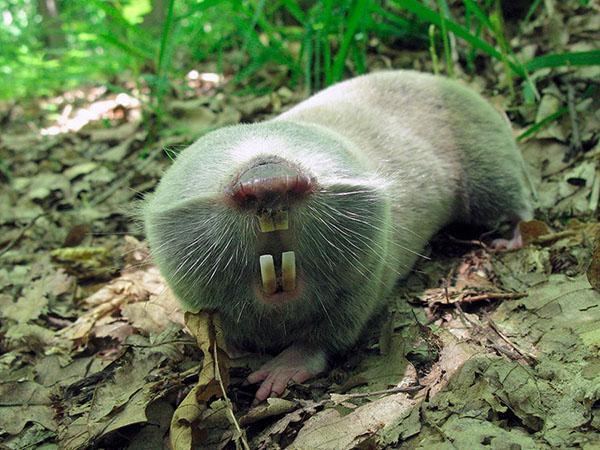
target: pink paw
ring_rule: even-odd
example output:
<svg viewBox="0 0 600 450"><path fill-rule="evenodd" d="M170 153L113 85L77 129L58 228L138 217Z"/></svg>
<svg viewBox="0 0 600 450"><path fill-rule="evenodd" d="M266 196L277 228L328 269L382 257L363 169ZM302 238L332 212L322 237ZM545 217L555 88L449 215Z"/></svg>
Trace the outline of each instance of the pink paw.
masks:
<svg viewBox="0 0 600 450"><path fill-rule="evenodd" d="M306 381L325 369L326 365L326 358L324 352L320 351L313 352L293 346L291 346L283 351L277 356L265 364L258 370L250 374L247 379L249 383L256 384L254 383L262 382L255 396L255 403L261 402L270 397L279 397L290 383L301 383Z"/></svg>
<svg viewBox="0 0 600 450"><path fill-rule="evenodd" d="M520 225L516 225L514 230L512 239L496 239L491 242L491 247L497 250L511 250L518 249L523 247L523 238L519 226Z"/></svg>

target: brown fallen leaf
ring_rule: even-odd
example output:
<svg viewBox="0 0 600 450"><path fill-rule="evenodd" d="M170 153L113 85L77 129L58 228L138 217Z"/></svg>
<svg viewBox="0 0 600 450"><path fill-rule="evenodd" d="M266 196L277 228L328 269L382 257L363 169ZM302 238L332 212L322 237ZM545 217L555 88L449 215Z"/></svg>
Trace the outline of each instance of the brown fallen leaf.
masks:
<svg viewBox="0 0 600 450"><path fill-rule="evenodd" d="M596 291L600 291L600 230L598 230L597 233L592 254L591 260L586 273L587 278L590 284Z"/></svg>
<svg viewBox="0 0 600 450"><path fill-rule="evenodd" d="M121 309L121 315L129 321L134 327L147 333L159 334L173 323L183 325L184 323L183 312L178 302L170 290L168 289L157 295L151 294L149 300L140 302L125 304Z"/></svg>
<svg viewBox="0 0 600 450"><path fill-rule="evenodd" d="M225 350L225 342L219 316L215 312L202 311L198 313L185 313L185 322L192 335L196 338L197 343L204 356L197 384L188 394L176 410L171 421L170 434L170 439L173 450L189 450L203 447L203 440L209 433L210 422L204 421L204 413L208 410L210 402L215 399L224 398L227 417L233 430L228 430L238 446L249 449L245 436L234 415L231 403L226 395L226 390L229 383L229 357Z"/></svg>
<svg viewBox="0 0 600 450"><path fill-rule="evenodd" d="M92 307L83 314L73 323L56 333L60 337L72 340L81 340L86 341L98 325L106 325L107 321L102 324L101 319L112 315L129 303L146 302L151 299L164 289L164 284L157 268L153 266L145 270L135 270L125 273L120 277L112 281L84 300L83 303ZM112 319L117 320L118 316Z"/></svg>
<svg viewBox="0 0 600 450"><path fill-rule="evenodd" d="M68 233L64 240L63 247L74 247L78 246L83 242L85 238L90 232L90 226L87 224L81 224L71 227Z"/></svg>
<svg viewBox="0 0 600 450"><path fill-rule="evenodd" d="M240 424L246 426L264 419L266 418L280 416L288 413L296 409L297 403L292 401L280 398L268 398L265 402L260 404L253 408L246 414L240 418Z"/></svg>
<svg viewBox="0 0 600 450"><path fill-rule="evenodd" d="M552 233L552 231L546 223L542 221L536 220L532 220L530 221L521 221L518 225L523 241L523 245L529 245L541 236L547 235Z"/></svg>
<svg viewBox="0 0 600 450"><path fill-rule="evenodd" d="M420 380L422 389L413 397L403 392L386 395L356 408L351 412L344 415L337 408L327 408L308 419L288 449L322 449L383 448L397 444L401 434L398 426L425 399L436 394L446 386L453 375L474 355L486 351L481 348L461 341L448 332L442 332L441 337L444 343L438 362L433 365L428 375Z"/></svg>

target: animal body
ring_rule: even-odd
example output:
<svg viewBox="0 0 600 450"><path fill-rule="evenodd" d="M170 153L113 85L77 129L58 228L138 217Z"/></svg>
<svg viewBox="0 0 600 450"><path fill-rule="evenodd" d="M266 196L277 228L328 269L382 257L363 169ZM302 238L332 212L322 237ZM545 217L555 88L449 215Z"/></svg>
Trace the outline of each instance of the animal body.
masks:
<svg viewBox="0 0 600 450"><path fill-rule="evenodd" d="M220 312L227 340L236 347L279 355L249 377L252 383L262 382L256 395L258 400L281 394L289 382L302 382L325 369L329 357L353 347L368 320L384 305L396 281L407 273L432 235L449 222L493 224L504 218L514 222L533 217L522 160L507 121L479 95L454 80L411 71L388 71L359 77L331 86L275 118L262 123L228 127L212 132L184 150L164 175L155 192L145 202L143 214L151 251L166 280L186 310L214 309Z"/></svg>

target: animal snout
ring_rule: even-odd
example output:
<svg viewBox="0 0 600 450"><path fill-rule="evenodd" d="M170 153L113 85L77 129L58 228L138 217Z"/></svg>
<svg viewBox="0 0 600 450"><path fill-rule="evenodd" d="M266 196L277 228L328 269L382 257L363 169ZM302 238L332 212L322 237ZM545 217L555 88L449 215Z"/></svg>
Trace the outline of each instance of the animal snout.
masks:
<svg viewBox="0 0 600 450"><path fill-rule="evenodd" d="M255 163L241 173L227 189L227 193L236 205L242 208L260 211L287 208L293 202L310 195L314 188L314 180L308 175L302 172L300 168L283 160L281 161L269 161Z"/></svg>

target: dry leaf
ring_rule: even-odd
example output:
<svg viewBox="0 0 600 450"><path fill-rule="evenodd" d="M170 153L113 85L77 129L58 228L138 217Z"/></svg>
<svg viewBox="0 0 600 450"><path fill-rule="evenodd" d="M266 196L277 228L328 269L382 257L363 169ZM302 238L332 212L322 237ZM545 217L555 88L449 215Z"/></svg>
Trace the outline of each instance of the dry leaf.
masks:
<svg viewBox="0 0 600 450"><path fill-rule="evenodd" d="M240 424L245 426L266 418L283 415L292 411L298 407L296 403L285 399L277 398L268 398L265 402L260 404L253 408L245 415L240 418Z"/></svg>
<svg viewBox="0 0 600 450"><path fill-rule="evenodd" d="M203 437L201 419L203 414L208 408L209 402L216 398L221 398L227 388L229 381L228 369L229 365L229 357L224 350L225 346L224 338L219 318L215 312L200 312L195 314L191 313L185 313L185 321L186 325L196 340L199 347L203 353L204 357L197 385L191 390L176 410L171 421L170 438L173 450L188 450L201 447L201 443L197 441Z"/></svg>
<svg viewBox="0 0 600 450"><path fill-rule="evenodd" d="M595 244L590 263L587 270L586 275L588 280L590 284L596 291L600 291L600 231L597 231L597 236L595 240Z"/></svg>
<svg viewBox="0 0 600 450"><path fill-rule="evenodd" d="M542 221L536 220L529 221L523 221L518 224L519 230L521 234L523 240L523 244L526 245L530 244L533 241L541 236L550 234L552 231L546 223Z"/></svg>

